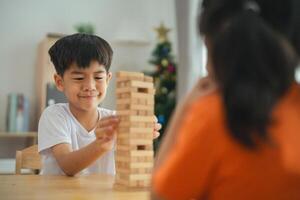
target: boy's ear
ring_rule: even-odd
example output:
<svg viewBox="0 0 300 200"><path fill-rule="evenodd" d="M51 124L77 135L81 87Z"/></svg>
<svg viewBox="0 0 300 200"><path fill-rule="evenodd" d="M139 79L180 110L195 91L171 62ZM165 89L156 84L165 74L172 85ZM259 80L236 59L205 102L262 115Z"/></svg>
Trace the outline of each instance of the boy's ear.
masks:
<svg viewBox="0 0 300 200"><path fill-rule="evenodd" d="M59 91L63 92L64 88L63 83L63 78L59 75L58 74L54 74L54 79L56 87Z"/></svg>
<svg viewBox="0 0 300 200"><path fill-rule="evenodd" d="M110 72L108 72L107 75L107 79L106 80L107 84L108 84L112 77L112 73Z"/></svg>

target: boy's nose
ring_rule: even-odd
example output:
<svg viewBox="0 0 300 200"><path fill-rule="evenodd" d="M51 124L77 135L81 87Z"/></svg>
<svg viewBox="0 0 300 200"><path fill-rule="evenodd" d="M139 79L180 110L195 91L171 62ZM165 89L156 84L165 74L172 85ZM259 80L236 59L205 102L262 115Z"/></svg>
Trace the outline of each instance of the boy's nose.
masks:
<svg viewBox="0 0 300 200"><path fill-rule="evenodd" d="M95 81L93 79L90 79L86 80L83 84L83 90L86 91L95 90L96 89L95 85Z"/></svg>

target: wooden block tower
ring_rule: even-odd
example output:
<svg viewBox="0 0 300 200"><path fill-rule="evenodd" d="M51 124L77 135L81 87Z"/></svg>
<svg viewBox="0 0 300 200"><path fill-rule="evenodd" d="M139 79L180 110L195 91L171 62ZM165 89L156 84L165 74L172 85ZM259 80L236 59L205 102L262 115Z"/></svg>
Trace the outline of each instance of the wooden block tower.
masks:
<svg viewBox="0 0 300 200"><path fill-rule="evenodd" d="M150 183L151 174L153 166L153 140L154 118L154 94L155 92L152 77L146 76L142 73L121 71L116 74L117 80L117 86L116 90L117 100L116 102L117 106L117 114L120 118L120 123L118 129L116 151L116 185L121 185L127 187L139 188L148 187Z"/></svg>

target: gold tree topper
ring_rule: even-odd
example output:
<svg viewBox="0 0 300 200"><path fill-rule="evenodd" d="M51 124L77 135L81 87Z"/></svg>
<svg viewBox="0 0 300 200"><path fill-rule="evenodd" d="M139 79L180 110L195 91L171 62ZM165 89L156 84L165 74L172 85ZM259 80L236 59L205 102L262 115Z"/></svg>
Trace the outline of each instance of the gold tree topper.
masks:
<svg viewBox="0 0 300 200"><path fill-rule="evenodd" d="M159 27L155 28L156 33L157 31L159 41L162 42L164 42L168 40L167 33L168 35L168 33L171 29L165 27L163 23L161 23Z"/></svg>

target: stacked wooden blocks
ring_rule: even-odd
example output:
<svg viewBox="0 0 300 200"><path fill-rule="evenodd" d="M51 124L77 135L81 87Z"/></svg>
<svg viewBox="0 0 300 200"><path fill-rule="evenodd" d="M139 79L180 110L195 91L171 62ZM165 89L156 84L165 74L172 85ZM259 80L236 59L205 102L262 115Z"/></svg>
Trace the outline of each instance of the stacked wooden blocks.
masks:
<svg viewBox="0 0 300 200"><path fill-rule="evenodd" d="M117 106L117 114L120 118L120 122L117 135L116 158L116 184L131 187L148 187L150 183L151 174L153 166L153 140L154 118L154 94L155 92L152 77L146 76L142 73L121 71L116 74L117 80L117 86L116 90L117 100L116 102Z"/></svg>

